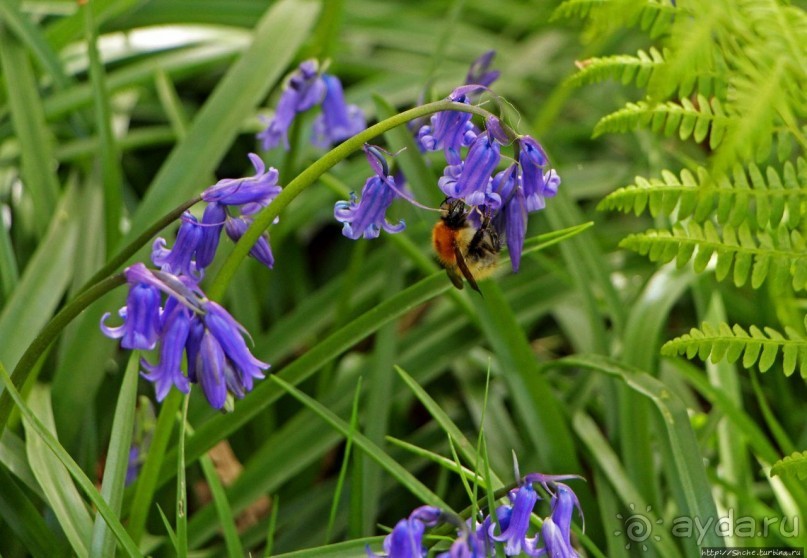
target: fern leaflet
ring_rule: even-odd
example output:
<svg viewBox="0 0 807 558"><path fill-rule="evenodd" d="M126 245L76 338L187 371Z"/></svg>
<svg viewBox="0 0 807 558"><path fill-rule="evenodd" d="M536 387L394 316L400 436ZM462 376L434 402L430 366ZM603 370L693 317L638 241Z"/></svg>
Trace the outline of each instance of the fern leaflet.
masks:
<svg viewBox="0 0 807 558"><path fill-rule="evenodd" d="M790 231L784 226L780 227L772 234L764 230L753 233L746 223L736 229L727 223L720 233L711 221L706 221L702 226L693 220L683 224L675 224L671 230L651 230L627 236L619 245L634 250L655 262L666 263L676 259L676 266L681 267L692 259L694 269L698 274L704 271L712 258L716 254L715 275L719 281L725 280L733 266L733 280L736 286L743 286L750 276L752 288L757 289L768 279L775 289L782 290L790 277L792 286L796 291L807 287L807 245L798 230Z"/></svg>
<svg viewBox="0 0 807 558"><path fill-rule="evenodd" d="M798 366L801 377L807 378L807 341L798 332L786 326L786 337L774 329L767 327L762 330L753 325L747 330L736 324L732 327L724 323L715 326L704 322L701 329L692 328L689 333L669 341L662 346L661 353L666 356L685 355L690 359L696 356L703 361L710 359L713 364L725 360L731 363L738 361L742 355L742 366L746 368L757 365L761 372L765 372L773 366L780 351L782 355L782 365L785 376L791 376Z"/></svg>
<svg viewBox="0 0 807 558"><path fill-rule="evenodd" d="M623 132L649 125L652 131L669 136L677 131L681 141L693 137L696 142L702 142L708 135L710 148L715 149L722 141L728 128L734 125L734 119L727 115L722 104L717 97L712 97L711 101L701 94L696 97L697 106L687 98L683 98L678 102L671 101L654 104L644 101L629 103L623 108L602 118L594 128L594 137L611 132Z"/></svg>
<svg viewBox="0 0 807 558"><path fill-rule="evenodd" d="M786 456L782 459L776 462L771 468L770 475L783 477L790 476L797 478L802 481L807 480L807 451L800 452L794 452L791 456Z"/></svg>
<svg viewBox="0 0 807 558"><path fill-rule="evenodd" d="M647 207L652 216L675 214L677 220L691 218L700 223L714 215L719 223L737 227L755 217L755 222L749 223L760 228L775 227L784 222L789 228L797 228L807 208L807 160L800 157L797 161L798 169L789 161L784 164L781 173L774 166L768 166L764 170L752 163L746 168L736 165L732 175L720 174L714 179L704 167L696 167L695 172L685 169L678 176L668 171L663 171L660 178L647 179L637 176L634 184L618 189L602 200L598 208L641 214Z"/></svg>

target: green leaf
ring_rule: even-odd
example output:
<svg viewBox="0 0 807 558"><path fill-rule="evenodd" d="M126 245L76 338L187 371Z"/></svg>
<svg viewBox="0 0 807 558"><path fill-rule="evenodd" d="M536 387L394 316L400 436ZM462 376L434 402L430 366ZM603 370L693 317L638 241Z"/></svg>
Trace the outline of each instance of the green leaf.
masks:
<svg viewBox="0 0 807 558"><path fill-rule="evenodd" d="M619 379L632 389L649 400L657 408L656 419L660 434L664 435L665 444L670 451L665 453L672 459L670 467L678 474L667 480L673 483L672 492L678 495L683 506L680 512L688 517L717 518L718 514L712 495L711 485L704 469L699 444L691 425L686 407L675 395L671 393L666 385L638 369L623 365L611 359L597 355L585 355L565 358L550 362L548 366L579 367L599 371ZM710 530L698 544L723 548L723 539L715 532Z"/></svg>
<svg viewBox="0 0 807 558"><path fill-rule="evenodd" d="M87 495L98 511L104 518L125 551L131 556L140 557L141 553L123 528L119 520L109 507L91 482L75 462L59 443L51 431L54 424L46 426L28 406L15 388L5 367L0 362L0 380L4 385L5 389L19 409L23 417L26 429L30 429L31 435L28 441L30 451L49 463L48 473L58 474L56 463L52 463L37 446L42 445L55 455L57 462L64 466L82 490ZM80 530L89 534L92 526L82 500L81 507L72 508L69 511L79 514ZM38 392L36 396L40 398L43 409L39 410L47 413L46 419L52 420L52 415L49 410L50 405L46 388L36 387L31 394ZM60 486L52 488L57 492L68 488ZM69 486L74 486L69 480Z"/></svg>
<svg viewBox="0 0 807 558"><path fill-rule="evenodd" d="M29 462L50 506L58 520L74 552L80 557L89 557L89 543L92 532L92 520L85 504L66 469L57 456L53 454L45 440L39 436L34 425L27 419L23 422L27 437L27 450ZM28 399L31 410L42 422L44 427L52 434L56 431L50 404L50 390L41 385L36 385L31 391Z"/></svg>
<svg viewBox="0 0 807 558"><path fill-rule="evenodd" d="M429 489L419 480L399 463L393 459L380 448L363 435L359 433L352 433L353 444L361 449L423 503L446 510L453 509ZM351 435L350 425L338 417L320 403L298 390L275 374L268 378L279 386L311 410L346 437Z"/></svg>
<svg viewBox="0 0 807 558"><path fill-rule="evenodd" d="M113 511L120 517L133 433L138 379L140 375L140 351L132 351L121 386L113 419L109 445L107 451L101 490L101 495ZM114 554L116 540L100 514L95 517L91 547L91 556L106 557Z"/></svg>
<svg viewBox="0 0 807 558"><path fill-rule="evenodd" d="M786 456L782 459L776 462L772 467L770 473L771 476L779 476L783 477L788 476L796 477L801 481L807 480L807 451L800 452L794 452L791 456Z"/></svg>

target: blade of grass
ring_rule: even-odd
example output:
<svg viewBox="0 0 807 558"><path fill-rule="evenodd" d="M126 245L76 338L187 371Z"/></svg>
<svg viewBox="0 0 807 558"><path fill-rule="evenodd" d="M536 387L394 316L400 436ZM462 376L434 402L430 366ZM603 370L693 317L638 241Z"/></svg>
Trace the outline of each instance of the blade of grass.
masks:
<svg viewBox="0 0 807 558"><path fill-rule="evenodd" d="M90 2L81 6L85 19L85 37L89 58L89 72L95 111L95 122L99 139L99 155L104 196L105 244L107 258L111 256L121 234L120 230L122 213L122 181L117 144L112 127L112 114L104 67L97 46L97 32Z"/></svg>
<svg viewBox="0 0 807 558"><path fill-rule="evenodd" d="M445 432L462 455L469 463L476 464L482 462L481 458L474 446L454 423L440 406L408 373L399 366L395 366L395 370L416 397ZM498 476L491 472L491 477L494 483L493 490L497 489L505 484Z"/></svg>
<svg viewBox="0 0 807 558"><path fill-rule="evenodd" d="M65 555L63 543L58 541L44 521L38 508L18 485L5 468L0 466L0 484L3 488L0 492L0 517L24 546L27 552L36 558L47 558Z"/></svg>
<svg viewBox="0 0 807 558"><path fill-rule="evenodd" d="M325 540L327 545L330 541L338 510L342 492L349 465L353 443L353 437L358 430L359 404L361 392L361 377L359 377L356 387L354 397L351 413L350 428L350 432L346 439L344 454L337 482L329 517Z"/></svg>
<svg viewBox="0 0 807 558"><path fill-rule="evenodd" d="M397 322L391 321L380 327L376 333L371 365L368 374L368 391L366 403L364 435L373 443L383 449L388 428L391 409L389 403L394 377L391 372L398 353L397 332ZM370 456L363 455L361 482L361 533L371 534L376 523L382 498L381 487L381 471L372 461ZM400 291L403 281L398 265L399 255L390 245L383 247L386 251L385 274L385 284L379 296L381 301L389 298Z"/></svg>
<svg viewBox="0 0 807 558"><path fill-rule="evenodd" d="M655 512L641 492L634 483L608 441L590 416L582 412L578 412L574 416L572 422L576 433L600 468L606 475L608 480L622 500L623 503L631 509L637 508L651 526L651 533L654 525L662 524ZM681 557L680 553L673 543L673 539L669 536L655 537L648 536L647 543L655 547L661 556L666 558Z"/></svg>
<svg viewBox="0 0 807 558"><path fill-rule="evenodd" d="M661 268L652 276L639 296L631 305L623 339L622 359L625 364L633 366L640 370L657 370L662 328L669 318L670 309L694 281L695 275L688 270L678 270L672 264ZM658 508L662 504L659 500L659 480L654 461L651 429L652 425L648 418L651 411L648 400L628 386L624 386L619 393L621 455L629 474L649 503Z"/></svg>
<svg viewBox="0 0 807 558"><path fill-rule="evenodd" d="M115 513L120 517L134 426L135 406L140 368L140 360L139 351L132 351L122 382L114 415L109 444L107 451L101 490L101 495ZM96 514L90 550L92 556L105 557L114 555L116 541L102 517Z"/></svg>
<svg viewBox="0 0 807 558"><path fill-rule="evenodd" d="M425 504L438 507L444 510L452 509L413 475L362 434L354 433L354 444L361 449L401 484ZM301 403L309 408L344 436L351 434L350 426L317 401L308 396L277 376L270 376L269 380L277 384Z"/></svg>
<svg viewBox="0 0 807 558"><path fill-rule="evenodd" d="M72 218L55 220L33 257L28 263L19 284L0 314L0 339L4 340L0 346L0 362L11 368L16 365L24 351L39 331L47 322L58 305L72 275L74 256L78 234L77 223ZM68 204L63 204L65 211L69 211Z"/></svg>
<svg viewBox="0 0 807 558"><path fill-rule="evenodd" d="M23 15L18 6L11 2L0 2L0 17L5 25L16 37L22 43L26 45L28 49L38 61L41 66L50 76L58 88L62 89L67 86L68 80L58 56L48 43L43 34L40 27L36 26L30 18Z"/></svg>
<svg viewBox="0 0 807 558"><path fill-rule="evenodd" d="M46 497L48 503L64 532L74 552L80 557L89 556L89 543L92 532L92 521L86 506L68 473L56 455L50 451L44 439L37 435L35 427L27 418L23 422L27 438L26 447L30 465ZM43 425L51 434L56 431L50 404L50 391L42 385L36 385L31 391L28 399L31 412L41 419Z"/></svg>
<svg viewBox="0 0 807 558"><path fill-rule="evenodd" d="M187 520L188 509L187 506L186 471L185 452L187 417L190 398L190 394L185 394L184 399L178 435L178 451L176 468L177 472L176 499L176 552L178 558L187 558L188 553Z"/></svg>
<svg viewBox="0 0 807 558"><path fill-rule="evenodd" d="M134 498L130 510L129 522L127 528L133 540L139 543L145 530L145 523L148 516L154 494L157 486L159 474L172 433L176 415L182 401L182 394L177 390L171 390L163 402L159 413L150 448L135 485Z"/></svg>
<svg viewBox="0 0 807 558"><path fill-rule="evenodd" d="M20 145L21 167L22 179L33 202L35 214L33 220L37 231L41 236L50 222L56 208L60 187L53 163L54 158L51 132L46 123L41 98L27 52L21 44L0 25L0 62L5 80L14 133Z"/></svg>
<svg viewBox="0 0 807 558"><path fill-rule="evenodd" d="M0 379L23 416L27 428L31 428L31 435L29 441L34 438L40 439L68 471L72 477L76 481L83 492L87 495L98 511L104 518L125 551L131 556L140 557L141 553L123 528L118 518L108 506L95 487L46 426L41 422L24 401L14 386L9 375L4 366L0 363ZM89 518L87 518L88 528L90 530Z"/></svg>
<svg viewBox="0 0 807 558"><path fill-rule="evenodd" d="M686 407L663 383L638 369L599 355L584 355L564 358L547 363L546 367L578 367L597 371L619 379L631 388L652 402L658 412L653 415L659 426L659 431L665 435L662 439L669 451L665 452L665 457L670 460L670 467L678 474L668 479L673 485L670 491L678 496L682 514L691 517L698 517L705 521L717 519L717 512L711 489L711 485L705 471L697 439L692 429ZM705 546L723 547L723 539L713 530L708 530L703 539L697 542ZM695 541L687 539L688 550Z"/></svg>
<svg viewBox="0 0 807 558"><path fill-rule="evenodd" d="M221 528L227 550L227 555L231 558L240 558L245 555L241 543L235 524L235 515L233 514L222 484L211 459L209 455L205 455L200 458L200 463L205 479L210 490L212 499L218 515L220 528Z"/></svg>

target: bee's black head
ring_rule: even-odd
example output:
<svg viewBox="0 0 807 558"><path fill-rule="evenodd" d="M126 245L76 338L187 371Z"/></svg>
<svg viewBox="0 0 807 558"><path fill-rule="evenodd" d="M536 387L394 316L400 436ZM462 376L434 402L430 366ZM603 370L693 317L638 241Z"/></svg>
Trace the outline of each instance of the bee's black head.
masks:
<svg viewBox="0 0 807 558"><path fill-rule="evenodd" d="M467 209L463 200L455 198L446 198L440 207L441 214L441 218L447 226L454 229L458 229L464 227L466 223L467 213Z"/></svg>

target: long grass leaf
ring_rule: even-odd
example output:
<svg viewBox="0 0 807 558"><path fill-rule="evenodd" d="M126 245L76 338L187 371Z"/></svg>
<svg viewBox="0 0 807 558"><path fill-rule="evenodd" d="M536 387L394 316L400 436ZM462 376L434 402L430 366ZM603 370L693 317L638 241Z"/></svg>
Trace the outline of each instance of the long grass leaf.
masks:
<svg viewBox="0 0 807 558"><path fill-rule="evenodd" d="M393 459L380 448L363 435L359 433L353 433L353 443L362 450L391 475L403 486L425 504L434 506L446 510L452 509L398 462ZM307 407L311 409L331 426L339 431L344 437L351 434L350 425L338 417L320 403L295 388L290 384L284 381L278 376L270 376L271 381L278 384L286 391Z"/></svg>
<svg viewBox="0 0 807 558"><path fill-rule="evenodd" d="M28 406L14 386L9 375L4 366L0 363L0 380L24 417L26 428L31 429L31 438L36 437L55 455L58 460L67 470L85 495L89 497L95 507L104 518L123 548L131 556L139 557L143 556L126 532L117 517L108 506L95 487L75 462L59 443L51 431ZM91 524L87 514L87 534L89 535Z"/></svg>
<svg viewBox="0 0 807 558"><path fill-rule="evenodd" d="M28 459L38 481L74 552L80 557L89 557L89 544L92 532L92 521L87 508L68 472L57 456L52 453L45 440L39 436L33 423L26 419L23 423L26 431ZM56 431L50 404L50 391L42 385L37 385L31 391L28 399L31 412L41 419L43 425L51 434Z"/></svg>
<svg viewBox="0 0 807 558"><path fill-rule="evenodd" d="M129 465L131 444L133 433L137 390L140 368L140 357L138 351L132 351L123 379L113 419L109 445L107 451L101 490L101 495L115 513L120 517L127 472ZM95 517L90 556L105 557L114 556L116 540L100 514Z"/></svg>
<svg viewBox="0 0 807 558"><path fill-rule="evenodd" d="M26 191L33 201L35 215L33 224L40 235L44 233L55 211L60 191L59 181L55 171L51 131L46 124L42 102L28 54L19 42L0 26L0 62L5 80L14 133L20 145L22 179L26 187Z"/></svg>
<svg viewBox="0 0 807 558"><path fill-rule="evenodd" d="M596 355L585 355L562 358L547 364L547 366L580 367L604 373L617 378L641 395L647 398L656 408L655 418L661 431L665 436L666 445L670 450L665 454L671 461L677 476L669 480L676 483L671 491L680 497L682 514L691 517L699 517L703 522L711 518L717 518L717 511L701 456L698 441L692 429L686 407L663 383L638 369L624 365L609 358ZM713 530L708 530L703 539L698 542L704 546L722 547L724 543L721 537Z"/></svg>

